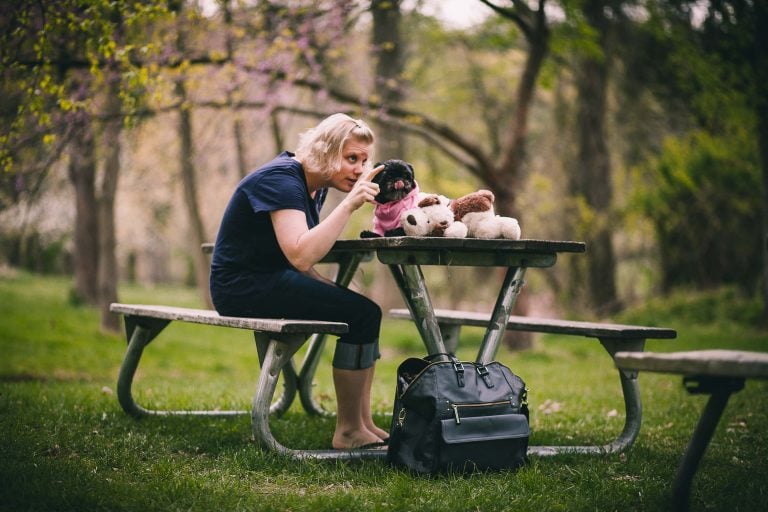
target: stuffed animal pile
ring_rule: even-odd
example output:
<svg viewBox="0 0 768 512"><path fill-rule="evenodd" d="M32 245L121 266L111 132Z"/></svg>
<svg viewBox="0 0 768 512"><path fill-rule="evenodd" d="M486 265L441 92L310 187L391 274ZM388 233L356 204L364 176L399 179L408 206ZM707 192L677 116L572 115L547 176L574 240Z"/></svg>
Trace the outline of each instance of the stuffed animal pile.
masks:
<svg viewBox="0 0 768 512"><path fill-rule="evenodd" d="M502 238L518 240L521 236L521 230L518 222L515 218L496 215L493 206L496 198L490 190L479 190L451 201L447 197L434 194L425 194L416 207L403 211L400 218L401 226L407 236L439 236L457 238L468 237L490 239Z"/></svg>
<svg viewBox="0 0 768 512"><path fill-rule="evenodd" d="M518 239L522 236L517 219L495 215L493 206L495 199L493 193L488 190L479 190L451 201L445 196L421 192L415 179L414 167L404 160L391 159L376 164L377 172L370 180L380 186L380 191L374 199L376 206L374 213L374 231L365 230L359 235L363 238L369 238L385 236L412 236L462 238L469 237L491 239L497 238Z"/></svg>

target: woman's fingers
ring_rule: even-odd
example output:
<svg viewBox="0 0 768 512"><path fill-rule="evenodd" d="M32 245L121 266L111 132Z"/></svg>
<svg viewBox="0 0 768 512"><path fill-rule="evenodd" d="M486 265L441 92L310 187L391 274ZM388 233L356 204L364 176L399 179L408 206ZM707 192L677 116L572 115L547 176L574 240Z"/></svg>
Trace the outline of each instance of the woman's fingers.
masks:
<svg viewBox="0 0 768 512"><path fill-rule="evenodd" d="M366 173L361 176L360 180L369 182L381 171L386 167L382 164L377 167L372 169Z"/></svg>
<svg viewBox="0 0 768 512"><path fill-rule="evenodd" d="M370 181L365 180L358 182L358 190L362 193L363 197L366 202L373 202L374 198L379 192L379 185Z"/></svg>
<svg viewBox="0 0 768 512"><path fill-rule="evenodd" d="M385 166L381 165L364 173L360 176L346 198L355 209L359 209L365 202L373 203L376 196L380 191L379 185L371 181L376 174L382 170Z"/></svg>

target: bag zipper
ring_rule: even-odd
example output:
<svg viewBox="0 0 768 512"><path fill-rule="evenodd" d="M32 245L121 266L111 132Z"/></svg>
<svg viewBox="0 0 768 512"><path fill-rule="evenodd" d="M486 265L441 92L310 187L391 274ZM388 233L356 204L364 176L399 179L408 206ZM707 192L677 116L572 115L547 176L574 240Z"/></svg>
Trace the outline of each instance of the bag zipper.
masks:
<svg viewBox="0 0 768 512"><path fill-rule="evenodd" d="M403 398L407 392L410 388L410 384L416 381L422 374L428 370L431 366L436 365L448 363L453 364L448 361L434 361L436 362L431 362L414 376L410 381L408 387L401 393L400 398ZM469 362L465 361L458 361L461 363L465 363L474 367L474 363Z"/></svg>
<svg viewBox="0 0 768 512"><path fill-rule="evenodd" d="M407 392L410 388L412 383L416 381L422 374L428 370L431 366L443 363L446 363L443 361L438 361L436 362L431 362L414 376L410 381L408 385L405 390L401 393L400 398L403 398Z"/></svg>
<svg viewBox="0 0 768 512"><path fill-rule="evenodd" d="M500 401L489 402L467 403L449 403L449 407L453 409L454 416L456 424L460 424L461 420L459 412L459 408L468 408L491 407L504 405L508 405L513 408L517 406L516 405L511 396L509 399Z"/></svg>

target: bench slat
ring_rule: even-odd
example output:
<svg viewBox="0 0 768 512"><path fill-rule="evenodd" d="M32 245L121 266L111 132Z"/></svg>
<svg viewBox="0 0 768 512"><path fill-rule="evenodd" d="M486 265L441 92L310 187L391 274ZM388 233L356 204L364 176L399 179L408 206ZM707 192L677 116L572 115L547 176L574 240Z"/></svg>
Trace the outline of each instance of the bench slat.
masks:
<svg viewBox="0 0 768 512"><path fill-rule="evenodd" d="M546 333L577 335L600 338L625 339L675 339L677 334L674 329L619 324L601 323L538 318L510 315L506 329ZM446 325L461 325L487 327L491 315L486 313L440 309L436 309L435 314L439 323ZM404 309L394 309L390 311L390 317L402 319L411 319L410 311Z"/></svg>
<svg viewBox="0 0 768 512"><path fill-rule="evenodd" d="M731 350L698 350L694 351L664 353L648 352L617 352L615 356L616 364L619 368L667 373L676 373L693 375L738 377L768 379L768 353Z"/></svg>
<svg viewBox="0 0 768 512"><path fill-rule="evenodd" d="M221 316L214 310L208 310L157 305L129 304L113 303L110 307L110 311L128 316L133 316L190 322L209 325L222 326L265 332L292 334L311 334L318 333L341 334L348 332L348 327L345 323L321 321L282 319L271 319Z"/></svg>

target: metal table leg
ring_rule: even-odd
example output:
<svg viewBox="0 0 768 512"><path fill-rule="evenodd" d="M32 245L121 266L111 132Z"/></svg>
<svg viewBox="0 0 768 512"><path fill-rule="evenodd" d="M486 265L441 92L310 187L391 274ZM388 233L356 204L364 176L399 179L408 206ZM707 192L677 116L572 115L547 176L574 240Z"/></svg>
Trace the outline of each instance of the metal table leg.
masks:
<svg viewBox="0 0 768 512"><path fill-rule="evenodd" d="M639 434L642 422L642 405L637 371L620 370L618 371L623 393L625 408L625 423L622 431L615 440L604 447L605 453L619 453L627 450L633 445ZM645 345L644 339L618 341L610 339L600 339L601 343L612 358L618 350L636 352L643 352Z"/></svg>
<svg viewBox="0 0 768 512"><path fill-rule="evenodd" d="M505 332L508 320L517 298L524 283L524 277L527 267L509 267L507 271L482 342L478 352L476 363L487 364L494 360L500 343Z"/></svg>
<svg viewBox="0 0 768 512"><path fill-rule="evenodd" d="M397 265L391 264L389 267L429 354L445 353L446 350L432 304L421 268L417 265Z"/></svg>
<svg viewBox="0 0 768 512"><path fill-rule="evenodd" d="M139 417L155 413L136 404L132 396L132 382L145 348L169 322L165 321L159 321L152 326L146 326L137 325L136 320L127 316L125 321L129 339L127 351L120 368L117 386L117 392L118 400L124 411L135 417Z"/></svg>
<svg viewBox="0 0 768 512"><path fill-rule="evenodd" d="M704 377L690 376L684 378L684 385L691 394L711 394L680 463L673 486L673 509L677 511L688 511L690 504L690 492L694 475L732 393L740 391L744 386L745 378L715 377L708 376Z"/></svg>
<svg viewBox="0 0 768 512"><path fill-rule="evenodd" d="M637 377L637 371L619 370L618 372L622 389L625 408L625 421L621 433L611 442L604 445L584 446L530 446L527 453L542 456L548 456L567 453L590 454L597 455L619 453L626 451L632 446L639 434L642 421L642 405L639 385ZM620 345L615 340L607 339L600 339L601 343L612 358L618 350L627 351L643 351L645 340L641 339L635 340L623 340Z"/></svg>
<svg viewBox="0 0 768 512"><path fill-rule="evenodd" d="M117 385L118 401L125 412L137 418L149 415L165 416L172 415L192 415L225 416L248 414L246 410L155 410L147 409L136 403L132 395L132 384L145 347L171 322L167 320L130 316L125 316L126 333L129 341L127 351L120 368Z"/></svg>
<svg viewBox="0 0 768 512"><path fill-rule="evenodd" d="M386 457L386 450L298 450L287 448L276 440L272 434L269 425L270 408L280 373L304 342L304 337L300 335L286 336L278 340L268 339L266 335L260 335L264 337L258 343L267 343L268 347L265 354L255 394L253 399L252 416L252 427L255 440L264 448L298 459L333 459L348 460L368 458L380 459Z"/></svg>
<svg viewBox="0 0 768 512"><path fill-rule="evenodd" d="M283 383L283 391L279 398L270 405L270 413L281 415L285 413L290 407L296 395L298 387L298 378L295 366L291 359L282 369ZM265 359L269 344L269 337L263 333L254 332L254 336L259 360L263 372L263 363Z"/></svg>

